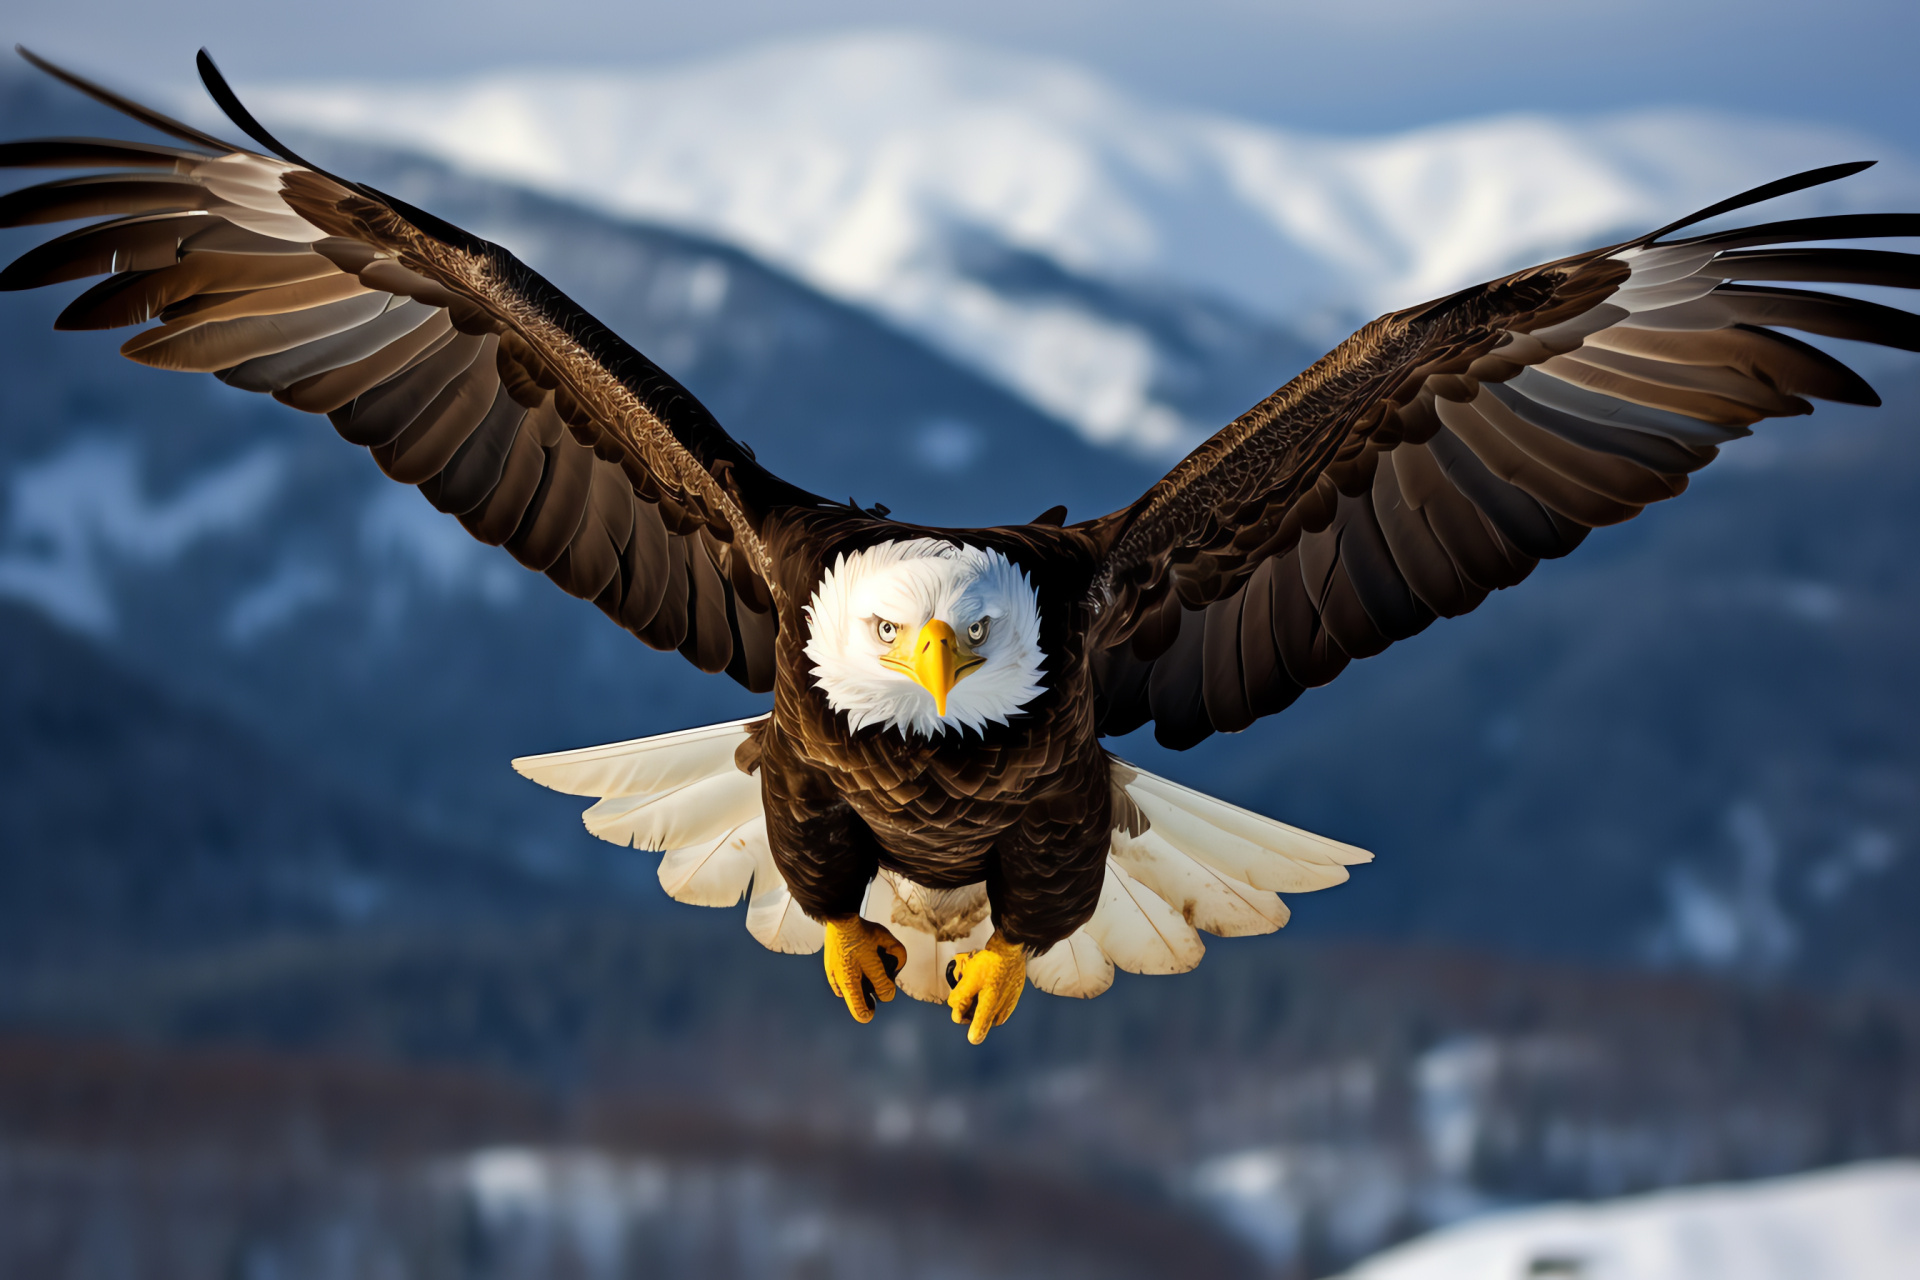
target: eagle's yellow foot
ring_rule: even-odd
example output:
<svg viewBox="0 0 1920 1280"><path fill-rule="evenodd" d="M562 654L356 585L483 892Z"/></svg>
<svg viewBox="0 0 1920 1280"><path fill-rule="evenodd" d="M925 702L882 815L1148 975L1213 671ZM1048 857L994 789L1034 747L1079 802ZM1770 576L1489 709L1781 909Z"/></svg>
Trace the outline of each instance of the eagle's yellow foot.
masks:
<svg viewBox="0 0 1920 1280"><path fill-rule="evenodd" d="M876 1000L891 1002L896 992L893 976L906 963L906 949L888 929L854 915L825 919L824 963L828 981L835 995L843 999L853 1017L862 1024L873 1020Z"/></svg>
<svg viewBox="0 0 1920 1280"><path fill-rule="evenodd" d="M1027 948L1008 941L996 929L983 949L958 955L949 963L947 976L952 989L948 1001L954 1023L970 1023L968 1041L980 1045L992 1028L1005 1022L1017 1005L1025 985Z"/></svg>

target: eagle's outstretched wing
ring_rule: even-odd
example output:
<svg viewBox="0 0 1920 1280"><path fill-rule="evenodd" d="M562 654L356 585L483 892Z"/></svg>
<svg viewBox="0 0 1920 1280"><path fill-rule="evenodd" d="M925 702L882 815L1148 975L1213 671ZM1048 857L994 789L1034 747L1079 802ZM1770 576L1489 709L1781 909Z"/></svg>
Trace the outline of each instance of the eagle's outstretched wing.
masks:
<svg viewBox="0 0 1920 1280"><path fill-rule="evenodd" d="M251 119L203 52L200 71L218 102L270 155L240 149L21 52L38 67L190 147L90 139L43 139L0 144L0 167L91 171L0 196L0 227L108 216L33 249L0 273L0 288L17 290L112 273L73 302L56 322L67 329L109 328L160 320L121 347L128 358L161 368L203 372L329 418L345 439L368 448L389 477L418 486L430 503L604 612L654 648L679 650L704 671L725 672L756 692L772 688L776 624L760 522L777 506L822 501L768 474L686 389L507 252L394 198L305 164Z"/></svg>
<svg viewBox="0 0 1920 1280"><path fill-rule="evenodd" d="M1920 214L1830 215L1669 240L1674 232L1747 205L1851 175L1866 164L1824 168L1760 187L1636 240L1564 259L1376 320L1193 452L1130 508L1085 525L1107 548L1094 595L1101 732L1125 733L1152 719L1160 742L1184 749L1216 731L1237 731L1335 677L1351 659L1369 656L1524 579L1540 560L1568 554L1594 527L1621 522L1686 488L1687 477L1762 418L1810 413L1807 398L1878 405L1874 390L1842 363L1780 328L1920 351L1920 316L1857 299L1780 285L1788 281L1920 288L1920 255L1791 244L1920 235Z"/></svg>

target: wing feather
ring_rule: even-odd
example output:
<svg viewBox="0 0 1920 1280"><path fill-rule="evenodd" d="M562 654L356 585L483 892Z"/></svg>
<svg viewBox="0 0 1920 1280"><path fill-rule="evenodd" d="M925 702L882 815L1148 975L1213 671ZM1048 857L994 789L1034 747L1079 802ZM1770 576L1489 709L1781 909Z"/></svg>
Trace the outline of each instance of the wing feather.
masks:
<svg viewBox="0 0 1920 1280"><path fill-rule="evenodd" d="M261 356L276 354L357 327L381 315L390 296L356 289L351 296L296 312L278 312L232 319L192 316L146 331L124 343L120 354L139 363L180 372L219 372Z"/></svg>
<svg viewBox="0 0 1920 1280"><path fill-rule="evenodd" d="M395 375L328 414L337 432L347 441L373 449L388 446L398 439L445 389L472 365L485 347L485 338L461 333L447 343L430 350L402 371L408 376Z"/></svg>
<svg viewBox="0 0 1920 1280"><path fill-rule="evenodd" d="M1288 679L1304 688L1318 687L1330 682L1350 662L1350 655L1331 638L1301 576L1299 552L1295 550L1276 561L1272 582L1270 623L1275 643Z"/></svg>
<svg viewBox="0 0 1920 1280"><path fill-rule="evenodd" d="M418 485L439 474L499 399L508 398L495 373L491 356L498 339L488 334L469 366L454 376L440 392L391 443L371 450L375 460L394 481Z"/></svg>
<svg viewBox="0 0 1920 1280"><path fill-rule="evenodd" d="M1860 284L1884 287L1920 288L1920 255L1883 251L1824 247L1820 248L1777 248L1723 252L1712 255L1698 270L1703 275L1725 280L1752 281L1802 281L1832 284Z"/></svg>
<svg viewBox="0 0 1920 1280"><path fill-rule="evenodd" d="M1391 641L1376 625L1361 603L1343 559L1335 559L1313 605L1318 611L1320 622L1333 643L1350 658L1368 657L1384 650ZM1313 593L1313 585L1308 583L1308 591Z"/></svg>
<svg viewBox="0 0 1920 1280"><path fill-rule="evenodd" d="M593 454L564 440L547 448L544 472L517 531L503 545L525 567L542 572L548 570L568 548L586 515L586 498L592 482Z"/></svg>
<svg viewBox="0 0 1920 1280"><path fill-rule="evenodd" d="M1286 672L1272 627L1272 581L1277 561L1265 560L1240 593L1244 598L1239 637L1241 651L1240 664L1247 708L1255 718L1277 713L1296 700L1304 690Z"/></svg>
<svg viewBox="0 0 1920 1280"><path fill-rule="evenodd" d="M1462 442L1491 474L1526 493L1545 508L1593 528L1621 522L1638 513L1639 507L1614 501L1534 460L1491 424L1479 410L1479 400L1470 403L1440 402L1439 411L1452 436Z"/></svg>
<svg viewBox="0 0 1920 1280"><path fill-rule="evenodd" d="M1431 530L1424 515L1407 500L1395 469L1399 450L1382 453L1372 491L1374 514L1395 567L1405 575L1409 590L1429 609L1439 616L1452 617L1472 610L1486 595L1461 575L1453 559Z"/></svg>
<svg viewBox="0 0 1920 1280"><path fill-rule="evenodd" d="M701 670L714 673L724 671L732 660L732 633L728 623L727 591L714 560L713 550L704 538L688 538L688 550L690 606L687 611L689 631L677 648Z"/></svg>
<svg viewBox="0 0 1920 1280"><path fill-rule="evenodd" d="M71 303L54 322L57 330L108 329L146 323L161 316L169 307L207 292L259 289L337 275L338 267L321 255L240 255L200 253L172 265L148 271L125 270L89 288Z"/></svg>
<svg viewBox="0 0 1920 1280"><path fill-rule="evenodd" d="M596 496L611 483L629 490L618 469L596 458L589 472L587 497L580 522L565 552L548 571L549 576L569 593L584 599L596 601L618 574L620 563L620 550L615 544L600 507L611 501L609 497L596 501ZM503 389L499 395L511 405L512 401Z"/></svg>
<svg viewBox="0 0 1920 1280"><path fill-rule="evenodd" d="M351 404L449 344L458 336L444 312L434 312L428 319L363 358L295 380L272 392L275 398L292 407L311 413L330 414Z"/></svg>
<svg viewBox="0 0 1920 1280"><path fill-rule="evenodd" d="M635 511L633 525L623 556L623 566L627 587L622 603L620 620L632 630L641 631L649 624L659 611L666 592L671 566L669 536L657 510L650 505L640 504Z"/></svg>
<svg viewBox="0 0 1920 1280"><path fill-rule="evenodd" d="M421 484L422 492L437 509L459 517L478 507L499 485L508 459L529 411L503 392L497 395L487 414L437 474Z"/></svg>
<svg viewBox="0 0 1920 1280"><path fill-rule="evenodd" d="M222 380L243 390L274 394L321 375L376 356L392 347L410 348L413 344L406 341L415 330L426 328L437 334L443 313L408 299L397 306L389 305L371 320L351 326L337 333L302 343L285 351L256 357L219 373ZM391 295L373 294L377 298L387 298Z"/></svg>
<svg viewBox="0 0 1920 1280"><path fill-rule="evenodd" d="M1727 414L1726 421L1752 422L1767 416L1791 416L1812 412L1812 406L1799 397L1787 395L1756 376L1722 365L1682 364L1657 360L1587 344L1575 354L1557 356L1541 365L1544 370L1593 389L1657 407L1680 408L1672 402L1656 402L1642 398L1653 393L1635 383L1701 394L1700 416L1713 420L1712 414Z"/></svg>
<svg viewBox="0 0 1920 1280"><path fill-rule="evenodd" d="M475 538L489 545L499 546L509 538L519 526L540 484L546 464L546 454L536 440L537 418L541 411L535 410L523 420L503 462L500 479L479 505L459 515L462 524Z"/></svg>
<svg viewBox="0 0 1920 1280"><path fill-rule="evenodd" d="M1920 214L1820 216L1665 240L1682 226L1859 171L1843 164L1767 184L1646 237L1564 259L1377 320L1202 445L1132 507L1080 526L1105 552L1093 590L1103 731L1127 731L1151 715L1161 742L1180 747L1288 705L1299 689L1329 681L1346 665L1525 578L1538 561L1567 554L1594 528L1619 522L1685 489L1688 477L1763 419L1810 413L1810 399L1877 405L1873 389L1839 360L1780 329L1920 351L1920 317L1892 306L1776 282L1920 288L1920 255L1794 243L1920 235ZM1224 632L1233 618L1241 631L1237 647Z"/></svg>
<svg viewBox="0 0 1920 1280"><path fill-rule="evenodd" d="M688 537L681 535L669 535L663 585L658 607L648 619L630 627L647 645L660 650L679 650L689 629L688 603L690 598Z"/></svg>
<svg viewBox="0 0 1920 1280"><path fill-rule="evenodd" d="M1237 732L1253 722L1255 717L1247 694L1242 665L1241 634L1245 596L1237 593L1214 603L1202 614L1202 670L1203 702L1209 719L1215 728L1227 732Z"/></svg>
<svg viewBox="0 0 1920 1280"><path fill-rule="evenodd" d="M1753 326L1736 325L1720 331L1673 333L1627 328L1605 330L1590 337L1581 350L1585 359L1611 351L1645 357L1671 369L1722 367L1770 385L1785 394L1876 407L1881 401L1864 380L1833 356L1788 335Z"/></svg>
<svg viewBox="0 0 1920 1280"><path fill-rule="evenodd" d="M684 388L503 250L401 201L309 165L270 136L203 56L202 79L230 117L271 155L242 150L33 58L36 65L100 101L195 145L187 148L90 139L44 139L0 144L0 167L96 169L0 195L0 226L101 218L30 249L0 274L0 289L22 289L105 274L60 314L60 327L92 329L157 323L123 345L127 358L165 369L202 372L328 418L347 441L368 448L389 477L417 486L432 504L660 648L680 648L696 665L769 690L778 626L761 523L792 506L832 506L764 471Z"/></svg>
<svg viewBox="0 0 1920 1280"><path fill-rule="evenodd" d="M1377 633L1388 643L1414 636L1431 624L1436 615L1412 590L1398 568L1374 509L1371 480L1365 493L1355 496L1342 496L1337 517L1340 563L1355 597Z"/></svg>

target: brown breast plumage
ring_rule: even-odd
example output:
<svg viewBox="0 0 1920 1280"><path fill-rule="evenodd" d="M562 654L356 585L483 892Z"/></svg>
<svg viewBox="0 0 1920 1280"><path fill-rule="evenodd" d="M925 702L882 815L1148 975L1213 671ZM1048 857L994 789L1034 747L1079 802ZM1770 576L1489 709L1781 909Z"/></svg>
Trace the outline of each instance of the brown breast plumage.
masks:
<svg viewBox="0 0 1920 1280"><path fill-rule="evenodd" d="M811 597L821 571L838 553L888 540L927 536L938 531L832 513L782 531L782 561L799 569L784 586L783 618L796 618L799 625L781 627L773 718L802 761L823 776L877 838L881 862L930 887L955 886L985 879L988 858L1031 805L1091 793L1105 814L1105 760L1095 738L1092 687L1084 646L1084 597L1092 563L1091 549L1079 535L1050 527L967 531L960 538L1001 550L1030 574L1041 599L1044 692L1008 723L990 725L985 733L953 731L929 742L878 725L849 734L845 715L833 711L811 677L801 605Z"/></svg>

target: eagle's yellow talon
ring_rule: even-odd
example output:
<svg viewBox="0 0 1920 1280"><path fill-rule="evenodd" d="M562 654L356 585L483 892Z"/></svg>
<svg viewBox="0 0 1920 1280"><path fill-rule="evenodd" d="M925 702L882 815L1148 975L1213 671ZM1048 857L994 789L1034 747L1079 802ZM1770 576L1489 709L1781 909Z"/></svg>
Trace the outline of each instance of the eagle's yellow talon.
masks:
<svg viewBox="0 0 1920 1280"><path fill-rule="evenodd" d="M1027 953L1025 946L1007 941L996 929L982 950L959 954L949 965L949 975L954 984L948 1000L954 1023L969 1023L968 1040L975 1045L982 1043L991 1029L1005 1022L1017 1005L1024 988Z"/></svg>
<svg viewBox="0 0 1920 1280"><path fill-rule="evenodd" d="M874 999L890 1003L897 991L892 977L906 962L906 949L888 929L853 915L825 919L824 965L829 984L835 995L843 999L855 1020L865 1024L874 1017Z"/></svg>

